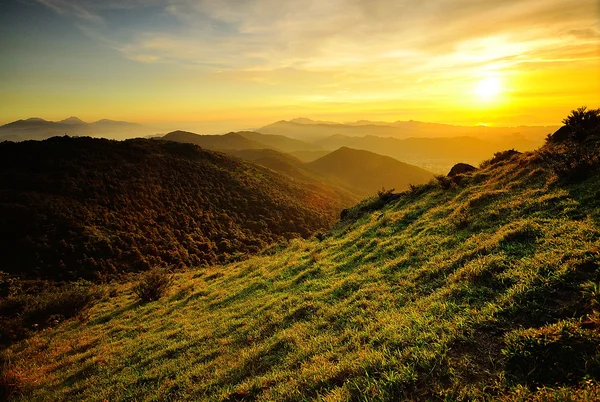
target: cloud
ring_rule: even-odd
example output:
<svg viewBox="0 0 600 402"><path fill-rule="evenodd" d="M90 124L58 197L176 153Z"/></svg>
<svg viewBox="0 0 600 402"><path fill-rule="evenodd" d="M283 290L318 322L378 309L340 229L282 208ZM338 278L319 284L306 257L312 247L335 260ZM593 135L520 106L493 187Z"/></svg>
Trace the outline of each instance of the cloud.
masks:
<svg viewBox="0 0 600 402"><path fill-rule="evenodd" d="M411 73L452 75L452 68L507 68L523 63L554 63L588 58L600 44L599 30L595 28L596 0L504 0L426 0L418 2L405 0L146 0L37 0L62 15L70 15L89 28L87 32L109 43L126 57L144 63L164 62L218 71L259 71L289 69L315 71L341 71L365 80L369 74L352 74L360 69L391 79L401 73L409 77ZM115 21L118 11L130 13L148 21L129 26L125 21Z"/></svg>

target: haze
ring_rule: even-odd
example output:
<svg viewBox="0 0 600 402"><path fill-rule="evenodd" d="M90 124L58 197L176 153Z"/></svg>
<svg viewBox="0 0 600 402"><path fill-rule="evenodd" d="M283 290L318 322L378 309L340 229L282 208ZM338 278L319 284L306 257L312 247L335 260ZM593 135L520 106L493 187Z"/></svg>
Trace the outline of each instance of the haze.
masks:
<svg viewBox="0 0 600 402"><path fill-rule="evenodd" d="M119 0L10 0L0 5L0 124L33 116L57 121L73 114L89 122L104 118L207 131L232 130L262 126L277 120L303 116L315 119L345 121L362 119L390 121L410 119L466 125L555 125L575 107L586 104L594 108L600 102L600 26L597 0L519 0L497 1L437 0L416 2L387 0L315 0L293 1L257 0Z"/></svg>

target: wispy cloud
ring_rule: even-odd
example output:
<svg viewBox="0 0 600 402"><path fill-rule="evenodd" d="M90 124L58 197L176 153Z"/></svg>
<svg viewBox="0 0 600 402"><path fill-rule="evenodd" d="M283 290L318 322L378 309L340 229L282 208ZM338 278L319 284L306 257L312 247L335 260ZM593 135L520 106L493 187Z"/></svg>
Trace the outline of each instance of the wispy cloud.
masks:
<svg viewBox="0 0 600 402"><path fill-rule="evenodd" d="M486 59L513 57L537 58L534 53L554 48L558 44L574 43L573 38L586 41L589 48L600 44L600 28L594 25L594 0L560 0L552 2L536 0L479 1L467 0L437 0L420 2L391 0L315 0L291 1L269 0L160 0L150 1L37 0L62 15L70 15L84 22L100 24L114 17L114 10L142 10L152 7L178 24L177 30L166 30L159 25L136 26L134 31L123 25L110 28L113 32L104 32L128 58L144 62L166 61L225 69L303 68L307 69L354 68L366 65L403 66L438 58L446 63L454 55L462 63L466 60L476 63Z"/></svg>

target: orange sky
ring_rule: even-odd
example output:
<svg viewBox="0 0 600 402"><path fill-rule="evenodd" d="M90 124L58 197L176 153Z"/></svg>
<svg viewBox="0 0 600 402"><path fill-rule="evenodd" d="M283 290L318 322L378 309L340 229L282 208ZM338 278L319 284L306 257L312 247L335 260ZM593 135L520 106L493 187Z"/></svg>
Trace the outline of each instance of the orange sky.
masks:
<svg viewBox="0 0 600 402"><path fill-rule="evenodd" d="M345 121L364 119L390 121L409 119L467 125L559 124L569 111L579 106L600 107L600 12L597 0L517 0L498 1L434 0L417 2L397 0L198 0L36 0L0 5L0 97L0 123L34 116L57 121L73 114L87 121L105 118L142 122L163 127L214 131L257 127L274 121L302 116L315 119Z"/></svg>

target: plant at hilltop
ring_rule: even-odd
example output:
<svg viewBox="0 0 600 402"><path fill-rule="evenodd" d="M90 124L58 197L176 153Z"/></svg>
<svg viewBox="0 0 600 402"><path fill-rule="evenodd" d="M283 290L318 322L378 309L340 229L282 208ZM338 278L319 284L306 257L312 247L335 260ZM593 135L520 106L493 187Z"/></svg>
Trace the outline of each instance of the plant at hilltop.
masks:
<svg viewBox="0 0 600 402"><path fill-rule="evenodd" d="M585 106L584 106L574 110L562 121L571 133L571 138L577 141L583 141L589 136L592 130L597 129L600 125L600 109L589 109Z"/></svg>
<svg viewBox="0 0 600 402"><path fill-rule="evenodd" d="M600 109L589 109L585 106L572 111L570 115L563 120L564 126L552 135L548 136L546 144L539 152L539 156L548 163L559 177L571 180L579 180L587 177L600 168Z"/></svg>

